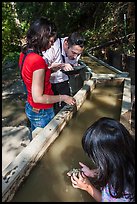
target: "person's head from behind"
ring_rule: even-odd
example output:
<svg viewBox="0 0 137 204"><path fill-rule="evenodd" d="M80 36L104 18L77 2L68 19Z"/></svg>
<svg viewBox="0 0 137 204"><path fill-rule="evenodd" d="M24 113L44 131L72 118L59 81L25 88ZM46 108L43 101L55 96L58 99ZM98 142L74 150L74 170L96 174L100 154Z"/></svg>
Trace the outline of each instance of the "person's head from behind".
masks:
<svg viewBox="0 0 137 204"><path fill-rule="evenodd" d="M83 52L85 44L85 40L83 36L79 33L78 32L74 32L66 39L65 43L66 47L66 50L65 50L68 57L68 58L72 60L78 57Z"/></svg>
<svg viewBox="0 0 137 204"><path fill-rule="evenodd" d="M86 131L83 136L82 141L82 145L84 150L95 164L99 171L98 180L101 185L105 187L107 183L108 184L110 191L112 186L116 193L115 197L122 197L123 193L126 189L132 195L134 195L135 185L134 181L135 171L135 144L134 140L128 131L123 124L116 120L111 118L106 117L102 117L93 123ZM111 196L115 195L111 191Z"/></svg>
<svg viewBox="0 0 137 204"><path fill-rule="evenodd" d="M42 17L38 19L31 24L29 29L27 33L27 48L33 48L36 52L41 53L41 51L43 51L49 49L54 42L57 34L56 28L55 24L51 22L46 17Z"/></svg>

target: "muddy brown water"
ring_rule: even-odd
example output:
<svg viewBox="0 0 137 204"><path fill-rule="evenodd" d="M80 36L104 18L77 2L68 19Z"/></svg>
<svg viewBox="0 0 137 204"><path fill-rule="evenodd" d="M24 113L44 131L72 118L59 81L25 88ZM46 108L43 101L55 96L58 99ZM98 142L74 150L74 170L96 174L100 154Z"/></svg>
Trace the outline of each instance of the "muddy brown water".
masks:
<svg viewBox="0 0 137 204"><path fill-rule="evenodd" d="M81 59L85 62L85 64L89 66L89 68L91 68L93 72L97 74L97 73L104 74L115 74L115 72L106 67L105 67L99 63L91 59L90 57L86 56Z"/></svg>
<svg viewBox="0 0 137 204"><path fill-rule="evenodd" d="M113 83L110 86L99 83L88 99L84 103L80 109L77 113L63 130L60 135L55 141L49 148L42 158L37 164L31 171L30 174L24 181L16 193L14 197L11 202L78 202L94 202L94 199L86 192L79 189L74 189L71 184L70 179L67 175L67 172L73 168L78 168L80 167L78 163L80 161L93 168L93 165L87 156L84 152L82 148L81 143L82 136L85 130L96 120L101 117L106 116L114 118L119 120L121 105L121 94L122 96L121 86L114 86ZM26 117L24 112L24 108L25 100L23 95L19 94L19 95L16 94L2 100L2 110L3 126L13 126L26 125ZM84 57L82 60L96 73L105 73L109 74L114 72L92 60L88 57Z"/></svg>
<svg viewBox="0 0 137 204"><path fill-rule="evenodd" d="M112 84L106 85L99 83L88 98L86 100L80 109L77 113L63 130L60 135L49 148L42 158L32 170L29 176L25 180L16 193L14 197L11 202L75 202L95 202L95 200L86 192L82 190L73 188L71 184L70 179L67 175L68 171L73 168L78 168L80 167L78 163L80 161L93 168L93 164L92 163L84 152L81 145L81 141L84 131L96 120L101 117L105 116L114 118L119 120L121 107L122 85L116 85L114 86L112 81Z"/></svg>

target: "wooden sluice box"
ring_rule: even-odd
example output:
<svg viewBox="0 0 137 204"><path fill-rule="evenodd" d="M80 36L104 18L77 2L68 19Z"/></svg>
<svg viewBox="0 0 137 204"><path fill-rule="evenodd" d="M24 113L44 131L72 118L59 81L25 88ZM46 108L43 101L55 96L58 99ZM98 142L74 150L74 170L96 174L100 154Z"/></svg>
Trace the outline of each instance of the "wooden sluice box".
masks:
<svg viewBox="0 0 137 204"><path fill-rule="evenodd" d="M24 180L30 174L31 170L37 163L42 157L50 146L60 134L64 128L69 122L73 116L80 108L88 96L96 88L96 84L102 81L108 84L113 82L114 83L119 84L123 83L123 90L121 106L120 120L123 124L127 126L127 122L128 124L128 129L130 129L130 126L125 116L128 111L129 115L130 120L131 100L131 79L121 74L94 74L90 80L85 81L83 87L73 96L76 100L76 104L74 107L67 105L61 110L45 128L41 129L37 135L19 155L3 170L2 175L2 202L10 202L15 194L17 190Z"/></svg>

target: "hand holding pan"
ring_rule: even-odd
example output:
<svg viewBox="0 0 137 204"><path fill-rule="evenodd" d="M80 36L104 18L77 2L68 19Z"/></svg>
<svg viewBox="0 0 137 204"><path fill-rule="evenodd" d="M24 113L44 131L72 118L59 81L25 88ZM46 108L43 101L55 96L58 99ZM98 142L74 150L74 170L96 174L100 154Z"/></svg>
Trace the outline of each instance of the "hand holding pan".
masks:
<svg viewBox="0 0 137 204"><path fill-rule="evenodd" d="M79 65L77 66L73 66L73 70L66 71L62 69L59 71L62 71L64 74L69 75L74 75L79 73L81 69L82 70L84 67L85 69L85 65Z"/></svg>

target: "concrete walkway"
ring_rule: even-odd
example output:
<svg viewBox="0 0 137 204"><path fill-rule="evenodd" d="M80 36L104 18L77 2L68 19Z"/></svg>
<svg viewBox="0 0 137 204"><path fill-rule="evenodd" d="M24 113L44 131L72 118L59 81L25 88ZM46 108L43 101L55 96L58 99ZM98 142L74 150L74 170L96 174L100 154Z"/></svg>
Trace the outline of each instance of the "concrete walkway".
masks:
<svg viewBox="0 0 137 204"><path fill-rule="evenodd" d="M23 83L19 76L15 76L14 78L16 78L14 80L9 78L3 79L2 84L3 84L2 91L2 101L3 105L2 114L2 172L17 156L30 142L28 138L29 134L29 130L24 109L24 104L23 106L22 101L26 100L25 97L26 96L24 90ZM33 138L37 135L40 130L40 128L36 130L38 131L33 131ZM11 76L11 72L16 71L14 69L10 70L9 71ZM6 104L4 100L8 100L8 104ZM3 78L4 78L4 74L3 73Z"/></svg>
<svg viewBox="0 0 137 204"><path fill-rule="evenodd" d="M4 170L15 158L28 144L30 142L28 138L29 133L29 129L28 128L24 126L19 126L21 127L2 127L2 170Z"/></svg>
<svg viewBox="0 0 137 204"><path fill-rule="evenodd" d="M21 79L19 74L15 73L15 67L13 67L8 69L6 68L10 77L7 77L7 72L3 73L2 78L2 102L5 106L3 107L2 112L2 140L2 171L8 166L23 149L28 145L29 141L28 137L29 133L29 129L26 125L24 127L25 121L24 124L17 127L14 125L15 121L17 125L20 121L24 119L24 117L20 118L19 118L18 114L16 117L16 110L20 107L20 115L25 115L24 110L21 109L22 108L19 96L23 96L24 92L23 83ZM5 100L9 98L9 101L10 105L5 105ZM9 115L5 114L5 110L6 112L7 110ZM14 112L15 118L13 118L13 114ZM13 113L9 111L11 111L13 109ZM7 122L5 122L6 120L7 118ZM11 76L14 75L14 77ZM13 125L10 124L14 123L13 124Z"/></svg>

